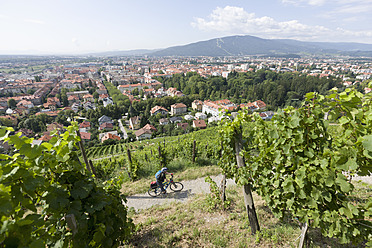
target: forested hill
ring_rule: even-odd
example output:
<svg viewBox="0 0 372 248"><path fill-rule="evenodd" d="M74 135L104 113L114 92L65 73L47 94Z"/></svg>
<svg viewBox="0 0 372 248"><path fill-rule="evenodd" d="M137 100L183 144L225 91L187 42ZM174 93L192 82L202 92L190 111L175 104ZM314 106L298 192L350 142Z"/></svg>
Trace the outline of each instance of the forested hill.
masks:
<svg viewBox="0 0 372 248"><path fill-rule="evenodd" d="M308 92L318 92L322 94L327 94L328 90L340 85L340 79L332 78L322 78L292 73L279 73L271 71L261 70L257 72L238 73L234 72L230 73L227 79L220 77L216 77L202 78L199 74L190 72L185 75L181 74L176 74L171 78L157 78L167 87L174 87L180 90L186 95L197 95L200 100L210 99L214 100L227 98L236 103L241 103L258 100L262 100L273 108L282 107L286 105L292 105L303 100L303 96Z"/></svg>
<svg viewBox="0 0 372 248"><path fill-rule="evenodd" d="M358 51L357 55L370 55L372 50L372 44L337 42L306 42L288 39L265 39L253 36L246 35L244 36L232 36L206 40L184 45L171 47L161 50L149 53L150 56L228 56L251 55L280 55L297 54L297 56L303 54L315 54L319 55L326 54L351 55Z"/></svg>

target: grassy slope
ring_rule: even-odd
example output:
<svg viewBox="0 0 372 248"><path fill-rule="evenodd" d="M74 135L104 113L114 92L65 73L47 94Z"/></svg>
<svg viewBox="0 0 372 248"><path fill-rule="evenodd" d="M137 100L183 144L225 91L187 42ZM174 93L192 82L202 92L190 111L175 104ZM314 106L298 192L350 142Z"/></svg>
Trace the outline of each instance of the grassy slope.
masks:
<svg viewBox="0 0 372 248"><path fill-rule="evenodd" d="M185 204L179 203L174 203L169 205L155 206L149 209L141 211L137 213L131 210L130 214L134 221L137 230L130 241L125 247L297 247L300 231L298 223L289 219L281 221L274 217L269 209L261 198L254 194L256 209L259 220L261 230L256 236L251 235L250 229L240 187L238 186L232 186L227 189L227 196L231 203L230 207L226 210L212 209L207 200L207 195L200 195ZM335 240L321 237L319 230L310 230L309 235L311 239L311 247L354 247L350 245L341 245ZM356 197L361 200L365 200L372 196L372 187L369 185L357 183Z"/></svg>

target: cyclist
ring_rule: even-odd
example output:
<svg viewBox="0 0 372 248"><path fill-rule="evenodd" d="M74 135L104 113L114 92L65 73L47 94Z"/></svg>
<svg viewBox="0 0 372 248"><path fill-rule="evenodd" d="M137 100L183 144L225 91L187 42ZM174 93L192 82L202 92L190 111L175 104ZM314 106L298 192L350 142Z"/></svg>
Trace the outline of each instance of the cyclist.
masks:
<svg viewBox="0 0 372 248"><path fill-rule="evenodd" d="M157 184L161 189L161 191L164 195L166 192L163 187L163 183L166 178L166 174L171 174L173 173L168 173L168 168L166 167L164 167L156 173L155 176Z"/></svg>

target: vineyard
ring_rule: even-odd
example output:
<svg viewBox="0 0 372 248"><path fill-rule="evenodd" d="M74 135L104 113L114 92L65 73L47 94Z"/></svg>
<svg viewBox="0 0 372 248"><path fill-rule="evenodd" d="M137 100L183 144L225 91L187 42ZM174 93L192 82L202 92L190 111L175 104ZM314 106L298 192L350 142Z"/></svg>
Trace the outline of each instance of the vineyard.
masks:
<svg viewBox="0 0 372 248"><path fill-rule="evenodd" d="M217 127L216 127L178 136L168 137L139 142L139 141L128 144L118 144L109 146L87 149L87 156L92 159L95 167L102 172L102 177L106 178L108 174L104 172L105 168L114 168L110 171L119 171L123 169L127 171L127 175L126 180L142 178L152 175L163 166L168 166L171 170L176 171L182 169L176 164L175 160L182 160L187 161L191 164L198 166L217 164L220 157L221 146L218 137Z"/></svg>
<svg viewBox="0 0 372 248"><path fill-rule="evenodd" d="M233 121L225 121L220 132L224 147L221 166L227 176L235 179L243 188L245 202L252 233L257 233L260 229L251 194L252 189L262 196L274 215L281 219L288 217L301 221L302 231L300 242L303 246L307 231L310 227L319 228L325 237L337 237L341 243L353 242L360 245L367 240L367 245L372 246L372 225L371 221L372 211L372 199L360 201L352 197L354 188L352 175L372 175L372 108L371 95L364 95L354 90L348 89L340 94L335 89L328 97L309 92L302 107L298 109L288 108L278 112L270 122L263 121L258 115L253 115L243 112ZM250 126L243 132L242 127L245 125Z"/></svg>
<svg viewBox="0 0 372 248"><path fill-rule="evenodd" d="M300 244L304 242L308 228L318 228L325 237L337 238L340 243L351 243L372 247L372 199L357 200L353 196L354 187L352 179L353 175L372 175L372 104L371 95L365 95L349 89L344 92L333 91L328 97L309 92L301 108L295 109L291 107L278 112L271 121L263 121L258 114L251 115L242 110L234 120L226 118L219 126L182 135L88 149L85 154L93 161L94 175L87 171L88 165L81 162L77 143L81 144L77 132L77 124L70 126L64 134L54 136L50 142L43 143L39 146L31 146L32 139L10 134L14 129L0 127L0 138L14 147L12 154L0 154L0 220L1 227L0 245L6 247L18 246L25 247L118 247L128 240L134 229L131 219L127 217L127 208L123 204L125 197L119 192L123 182L139 180L154 175L159 168L166 166L173 172L185 170L189 166L219 165L227 178L233 178L242 187L244 201L252 234L259 233L260 227L252 196L252 190L260 195L271 212L280 220L287 218L300 222L302 230ZM222 201L226 198L222 193L218 200L224 208L229 206Z"/></svg>

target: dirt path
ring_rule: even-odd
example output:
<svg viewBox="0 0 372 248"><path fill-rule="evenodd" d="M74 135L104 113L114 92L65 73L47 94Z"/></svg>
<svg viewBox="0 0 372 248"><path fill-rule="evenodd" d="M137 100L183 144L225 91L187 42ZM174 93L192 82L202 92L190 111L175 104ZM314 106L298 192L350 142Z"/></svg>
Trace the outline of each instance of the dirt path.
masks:
<svg viewBox="0 0 372 248"><path fill-rule="evenodd" d="M169 188L166 195L161 195L157 197L150 197L147 193L143 194L139 194L127 197L127 205L130 209L133 207L136 211L138 210L145 209L149 208L154 205L161 205L175 201L180 202L188 201L187 200L194 195L202 193L206 193L210 192L209 188L209 184L205 182L205 177L193 180L187 181L181 181L185 188L179 192L172 192ZM218 185L220 185L222 179L222 175L217 176L210 176ZM235 184L234 180L228 179L227 181L227 185Z"/></svg>
<svg viewBox="0 0 372 248"><path fill-rule="evenodd" d="M209 184L205 182L205 177L193 180L187 181L181 181L185 188L180 192L172 192L169 188L166 195L161 195L157 197L150 197L147 193L143 194L139 194L127 197L127 204L126 204L129 208L133 207L136 211L149 208L155 205L160 205L172 202L174 201L179 202L184 202L191 198L194 195L202 193L210 193ZM372 184L372 177L355 177L354 180L361 180L367 183ZM210 176L219 186L222 179L222 175L217 176ZM227 179L227 186L235 184L235 182L231 179Z"/></svg>

